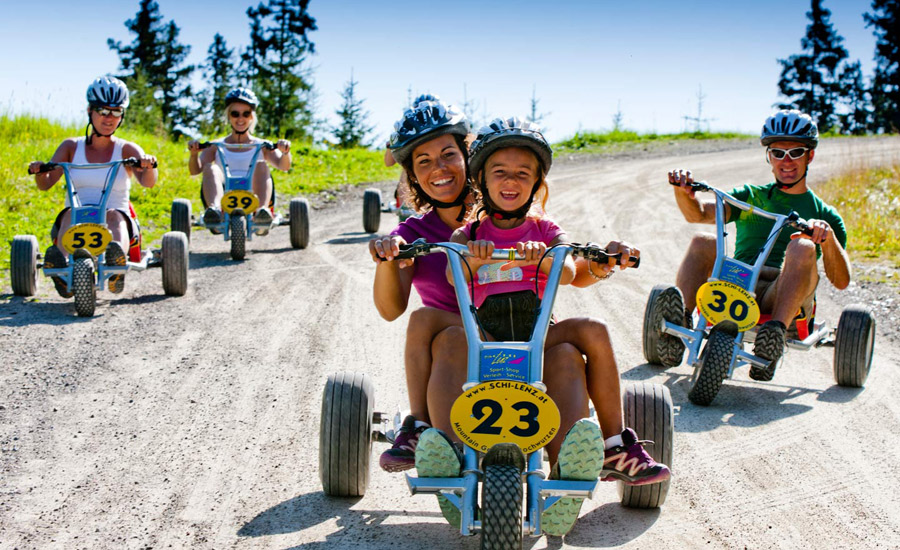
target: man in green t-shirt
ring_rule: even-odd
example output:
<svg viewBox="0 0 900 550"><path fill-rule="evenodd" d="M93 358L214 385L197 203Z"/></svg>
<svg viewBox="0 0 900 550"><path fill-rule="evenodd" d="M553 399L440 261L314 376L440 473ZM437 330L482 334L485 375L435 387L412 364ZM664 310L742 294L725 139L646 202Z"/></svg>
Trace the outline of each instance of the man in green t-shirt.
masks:
<svg viewBox="0 0 900 550"><path fill-rule="evenodd" d="M807 185L808 166L813 161L818 140L817 126L809 116L796 110L782 110L767 119L761 132L761 144L766 147L766 157L776 181L765 185L745 185L729 192L735 198L774 213L797 211L813 230L811 236L785 229L781 232L761 274L755 292L762 313L770 313L772 318L758 329L753 354L770 361L767 368L751 367L750 378L766 381L772 379L778 360L783 353L786 328L805 304L810 304L818 283L817 259L822 256L826 276L838 290L846 288L850 281L850 263L845 249L847 236L843 220L833 207L823 202ZM690 312L694 310L697 290L710 277L716 256L716 236L711 234L698 234L693 239L677 274L677 289L669 289L659 296L676 309L680 303ZM766 240L774 222L725 204L726 221L736 224L735 258L752 265ZM698 198L689 186L693 179L690 171L676 170L668 173L669 183L677 185L674 189L676 201L686 220L692 223L715 223L716 201ZM683 344L674 336L662 335L676 345ZM666 319L680 324L684 320Z"/></svg>

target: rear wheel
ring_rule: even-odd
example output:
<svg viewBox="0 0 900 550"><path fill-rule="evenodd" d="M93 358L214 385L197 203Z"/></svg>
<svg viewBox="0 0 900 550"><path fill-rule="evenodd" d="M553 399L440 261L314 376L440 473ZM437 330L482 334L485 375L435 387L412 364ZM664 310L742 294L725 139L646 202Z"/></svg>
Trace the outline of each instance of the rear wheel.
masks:
<svg viewBox="0 0 900 550"><path fill-rule="evenodd" d="M711 329L707 343L701 355L700 364L695 370L692 387L688 394L688 398L692 403L703 406L711 405L728 373L735 351L735 337L737 333L737 326L727 321L723 321Z"/></svg>
<svg viewBox="0 0 900 550"><path fill-rule="evenodd" d="M875 319L870 310L863 305L855 304L844 309L840 317L836 331L833 369L836 382L842 386L863 387L869 373L873 356L876 324Z"/></svg>
<svg viewBox="0 0 900 550"><path fill-rule="evenodd" d="M10 276L13 293L18 296L31 296L36 293L38 284L38 272L37 265L38 245L36 237L32 235L16 235L13 239L10 256Z"/></svg>
<svg viewBox="0 0 900 550"><path fill-rule="evenodd" d="M486 550L518 550L522 548L522 519L521 510L523 489L522 491L521 472L515 465L501 464L488 466L485 470L482 491L482 528L481 549Z"/></svg>
<svg viewBox="0 0 900 550"><path fill-rule="evenodd" d="M76 257L73 261L72 283L74 295L75 310L78 316L85 317L93 316L96 304L96 290L94 272L94 265L92 257Z"/></svg>
<svg viewBox="0 0 900 550"><path fill-rule="evenodd" d="M232 259L237 261L244 260L246 252L246 225L243 213L235 214L233 210L229 220L231 250L230 252Z"/></svg>
<svg viewBox="0 0 900 550"><path fill-rule="evenodd" d="M363 221L364 231L368 233L375 233L379 230L380 224L382 195L380 190L376 188L365 189L363 200Z"/></svg>
<svg viewBox="0 0 900 550"><path fill-rule="evenodd" d="M171 221L170 219L171 231L184 232L189 242L191 235L191 204L188 200L179 198L173 201L171 209Z"/></svg>
<svg viewBox="0 0 900 550"><path fill-rule="evenodd" d="M164 291L167 295L182 296L187 292L187 278L189 262L188 243L187 236L181 231L170 231L163 236L161 253L162 259L162 278Z"/></svg>
<svg viewBox="0 0 900 550"><path fill-rule="evenodd" d="M669 389L665 386L647 382L628 384L623 395L623 408L625 425L635 430L639 437L653 441L653 445L647 447L647 452L658 462L672 467L674 431L674 409ZM621 504L631 508L657 508L663 504L667 495L670 479L662 482L643 486L629 486L619 480L618 488Z"/></svg>
<svg viewBox="0 0 900 550"><path fill-rule="evenodd" d="M290 203L290 238L292 247L302 249L308 247L309 235L309 205L307 199L303 198L293 198Z"/></svg>
<svg viewBox="0 0 900 550"><path fill-rule="evenodd" d="M344 372L329 375L323 395L320 423L319 472L324 492L329 496L356 497L364 495L368 486L370 456L373 437L372 426L372 417L374 401L374 389L368 377L360 373Z"/></svg>

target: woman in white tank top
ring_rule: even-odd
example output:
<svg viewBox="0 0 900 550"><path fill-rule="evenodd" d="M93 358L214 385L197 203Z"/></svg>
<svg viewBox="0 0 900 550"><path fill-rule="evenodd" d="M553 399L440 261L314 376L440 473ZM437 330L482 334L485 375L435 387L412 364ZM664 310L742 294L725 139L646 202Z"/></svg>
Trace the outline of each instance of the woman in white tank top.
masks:
<svg viewBox="0 0 900 550"><path fill-rule="evenodd" d="M208 224L220 223L222 219L220 203L224 193L225 171L219 158L219 147L210 147L201 151L199 141L193 140L188 143L190 154L188 168L192 176L202 174L201 197L205 206L204 221ZM275 150L262 150L253 169L253 191L259 199L260 208L254 213L254 223L266 227L272 222L272 213L269 207L274 192L272 179L267 163L280 170L287 171L291 166L290 141L283 139L277 141ZM225 118L233 130L230 134L218 142L228 144L250 144L262 141L252 135L257 123L256 109L259 103L253 91L243 88L236 88L225 96ZM251 170L250 163L255 153L254 149L240 150L225 147L221 152L232 176L246 175Z"/></svg>
<svg viewBox="0 0 900 550"><path fill-rule="evenodd" d="M113 239L106 251L106 260L108 265L125 265L129 241L128 219L130 182L131 176L143 187L151 188L157 183L156 157L147 154L136 144L112 136L123 121L128 102L128 90L124 83L114 77L99 77L88 87L87 94L89 120L84 138L70 138L63 141L51 158L51 162L88 163L104 163L134 157L140 160L140 166L132 168L121 166L112 185L112 190L107 207L107 225L111 232ZM83 204L99 204L108 172L102 169L80 169L71 168L70 173L75 191ZM36 160L29 167L30 172L35 174L35 181L39 190L47 190L53 187L64 173L61 168L48 172L38 174L41 162ZM44 255L44 266L63 267L67 264L66 256L53 243ZM59 218L58 236L64 234L72 222L68 207ZM115 275L110 280L110 291L119 292L124 288L124 275ZM57 290L64 295L68 292L64 284L57 283Z"/></svg>

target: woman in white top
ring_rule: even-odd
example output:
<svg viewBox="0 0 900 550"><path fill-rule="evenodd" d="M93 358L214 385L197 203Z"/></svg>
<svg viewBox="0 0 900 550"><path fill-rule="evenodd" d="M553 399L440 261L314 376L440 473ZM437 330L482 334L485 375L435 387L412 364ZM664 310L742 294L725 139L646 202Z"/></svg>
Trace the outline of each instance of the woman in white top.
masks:
<svg viewBox="0 0 900 550"><path fill-rule="evenodd" d="M209 224L222 222L220 203L224 193L225 172L219 161L217 148L211 147L201 151L199 141L193 140L188 143L190 155L188 168L191 175L202 174L201 196L207 209L204 215L204 222ZM283 139L277 141L275 150L263 149L253 173L252 187L259 200L259 208L254 215L254 223L266 228L272 221L272 214L269 205L274 192L272 179L266 161L279 170L286 171L291 168L290 141ZM258 143L263 141L251 135L258 121L256 113L259 102L254 92L245 88L236 88L228 93L225 98L225 116L232 129L232 133L221 141L226 144L245 144ZM254 153L254 149L240 150L230 150L226 148L223 152L230 172L236 176L249 172L250 168L249 163Z"/></svg>
<svg viewBox="0 0 900 550"><path fill-rule="evenodd" d="M129 214L129 193L132 176L143 186L151 189L157 182L156 157L145 154L139 145L112 136L123 121L129 102L129 94L126 85L117 78L107 76L95 79L86 92L89 121L83 138L70 138L63 141L54 154L50 162L91 163L103 163L134 157L140 160L140 165L133 168L121 166L113 183L107 207L107 225L112 234L112 241L106 249L106 265L125 265L132 224ZM71 180L82 204L99 204L108 172L104 170L72 169L70 173ZM41 161L30 163L29 171L35 174L35 181L39 190L49 190L63 175L62 168L38 174ZM65 267L67 263L66 255L53 243L44 256L44 267ZM72 222L67 199L66 208L57 219L58 227L57 235L63 235ZM124 275L115 275L109 279L109 290L118 293L124 289ZM62 295L68 297L71 293L60 279L54 278L57 290Z"/></svg>

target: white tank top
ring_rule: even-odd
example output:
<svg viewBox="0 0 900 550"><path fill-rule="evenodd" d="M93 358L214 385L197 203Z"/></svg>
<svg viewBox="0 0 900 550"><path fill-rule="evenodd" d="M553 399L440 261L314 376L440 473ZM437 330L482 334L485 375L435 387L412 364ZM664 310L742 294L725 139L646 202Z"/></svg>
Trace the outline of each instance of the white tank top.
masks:
<svg viewBox="0 0 900 550"><path fill-rule="evenodd" d="M70 168L70 176L75 190L82 204L99 205L103 189L110 171L113 167L102 169L86 169ZM114 181L111 185L110 196L107 205L107 209L112 209L128 211L130 186L131 182L125 167L120 165ZM72 164L88 164L85 153L85 138L76 138L76 150L73 157ZM115 140L114 149L110 162L122 160L123 140ZM71 206L67 197L66 206Z"/></svg>
<svg viewBox="0 0 900 550"><path fill-rule="evenodd" d="M232 176L239 177L243 177L247 175L250 169L250 163L255 153L255 149L250 148L238 151L219 148L217 149L225 157L225 161ZM224 172L225 167L222 166L221 159L216 153L216 163L220 165ZM261 152L257 161L265 160ZM221 141L225 146L230 145Z"/></svg>

